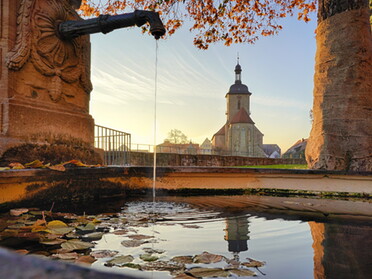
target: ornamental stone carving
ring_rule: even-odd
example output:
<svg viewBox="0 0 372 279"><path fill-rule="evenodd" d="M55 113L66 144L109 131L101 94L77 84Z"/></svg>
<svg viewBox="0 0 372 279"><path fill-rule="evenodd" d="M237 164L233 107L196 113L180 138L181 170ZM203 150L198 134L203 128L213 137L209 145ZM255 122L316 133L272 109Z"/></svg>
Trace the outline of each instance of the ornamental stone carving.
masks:
<svg viewBox="0 0 372 279"><path fill-rule="evenodd" d="M47 94L52 102L57 103L63 100L68 103L72 103L87 110L89 100L83 96L77 96L81 90L88 95L92 89L90 78L90 45L88 36L83 36L70 40L62 40L58 35L57 28L60 23L69 20L80 20L79 16L74 9L81 1L53 0L22 0L20 6L17 18L17 32L16 43L14 47L8 54L6 64L9 69L20 72L20 80L28 80L24 84L18 85L15 89L16 93L24 94L28 97L33 98L39 98L43 101L47 101L43 95ZM44 78L38 78L30 79L34 70L41 74ZM29 65L31 61L33 68Z"/></svg>

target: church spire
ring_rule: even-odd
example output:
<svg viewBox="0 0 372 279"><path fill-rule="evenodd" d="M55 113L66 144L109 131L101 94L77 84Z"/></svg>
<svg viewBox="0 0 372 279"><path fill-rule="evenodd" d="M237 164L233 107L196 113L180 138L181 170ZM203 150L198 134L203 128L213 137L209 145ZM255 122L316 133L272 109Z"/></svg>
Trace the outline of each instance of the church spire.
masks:
<svg viewBox="0 0 372 279"><path fill-rule="evenodd" d="M241 74L242 70L240 65L239 62L239 54L238 52L237 59L237 64L235 68L235 84L240 84L242 83L241 78Z"/></svg>

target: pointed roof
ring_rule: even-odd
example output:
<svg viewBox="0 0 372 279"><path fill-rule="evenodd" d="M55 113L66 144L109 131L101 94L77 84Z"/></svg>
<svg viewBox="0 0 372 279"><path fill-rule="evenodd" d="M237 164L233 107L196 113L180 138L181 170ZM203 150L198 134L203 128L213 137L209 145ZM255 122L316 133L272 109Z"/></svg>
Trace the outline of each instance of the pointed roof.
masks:
<svg viewBox="0 0 372 279"><path fill-rule="evenodd" d="M242 107L237 114L236 113L230 122L230 124L243 123L255 124L251 118L250 117L246 110Z"/></svg>
<svg viewBox="0 0 372 279"><path fill-rule="evenodd" d="M218 132L214 134L214 136L221 135L225 135L225 125L223 126L222 127Z"/></svg>

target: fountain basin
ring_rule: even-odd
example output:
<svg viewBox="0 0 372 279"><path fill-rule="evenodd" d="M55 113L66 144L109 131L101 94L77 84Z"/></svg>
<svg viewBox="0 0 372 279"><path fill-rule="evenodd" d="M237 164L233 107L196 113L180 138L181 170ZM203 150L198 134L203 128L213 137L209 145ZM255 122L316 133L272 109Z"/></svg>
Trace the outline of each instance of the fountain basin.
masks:
<svg viewBox="0 0 372 279"><path fill-rule="evenodd" d="M255 194L281 196L291 196L295 195L308 196L333 197L340 198L345 197L370 198L372 193L372 177L370 173L341 172L337 171L303 170L255 169L228 167L158 167L157 172L157 179L156 186L158 195L188 195L223 194ZM17 205L28 206L36 206L40 204L67 201L81 201L96 200L113 197L124 197L130 195L146 195L152 188L152 167L104 167L100 168L69 168L64 173L48 169L37 169L9 170L0 172L0 209L6 210Z"/></svg>

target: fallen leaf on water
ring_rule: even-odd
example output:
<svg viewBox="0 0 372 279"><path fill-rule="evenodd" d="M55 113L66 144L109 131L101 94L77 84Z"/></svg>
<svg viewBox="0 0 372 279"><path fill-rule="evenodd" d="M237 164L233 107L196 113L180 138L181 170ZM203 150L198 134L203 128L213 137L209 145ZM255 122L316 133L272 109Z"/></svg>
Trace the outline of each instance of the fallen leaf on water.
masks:
<svg viewBox="0 0 372 279"><path fill-rule="evenodd" d="M82 240L90 242L91 241L95 241L99 240L103 237L104 233L100 232L94 232L92 233L86 234L82 236Z"/></svg>
<svg viewBox="0 0 372 279"><path fill-rule="evenodd" d="M146 248L141 249L144 250L146 253L151 254L162 254L166 252L165 250L161 249L155 249L146 247Z"/></svg>
<svg viewBox="0 0 372 279"><path fill-rule="evenodd" d="M241 264L244 266L249 267L261 267L265 265L265 262L258 261L250 258L248 258L246 259L250 261L249 262L245 262Z"/></svg>
<svg viewBox="0 0 372 279"><path fill-rule="evenodd" d="M66 242L66 240L58 238L54 239L52 239L48 240L48 239L40 241L41 244L48 245L58 245L62 244Z"/></svg>
<svg viewBox="0 0 372 279"><path fill-rule="evenodd" d="M63 165L60 164L56 165L48 166L49 169L57 171L64 172L66 171L66 169Z"/></svg>
<svg viewBox="0 0 372 279"><path fill-rule="evenodd" d="M175 277L172 278L174 279L195 279L195 277L188 275L184 273L183 273L181 274L180 274Z"/></svg>
<svg viewBox="0 0 372 279"><path fill-rule="evenodd" d="M36 160L29 163L27 163L26 162L25 167L34 168L40 168L44 166L43 164L44 163L39 160Z"/></svg>
<svg viewBox="0 0 372 279"><path fill-rule="evenodd" d="M80 256L75 262L75 263L82 264L86 264L90 265L96 261L97 260L92 257L88 255L83 255L85 256Z"/></svg>
<svg viewBox="0 0 372 279"><path fill-rule="evenodd" d="M58 220L53 220L55 221L48 222L47 227L49 228L53 228L68 227L68 225L67 224L63 222Z"/></svg>
<svg viewBox="0 0 372 279"><path fill-rule="evenodd" d="M220 255L213 254L206 252L201 253L203 254L197 255L195 256L193 260L194 263L206 263L204 264L216 263L221 261L226 258L225 257Z"/></svg>
<svg viewBox="0 0 372 279"><path fill-rule="evenodd" d="M113 232L113 234L118 235L123 235L128 233L130 231L126 229L119 229L121 230L117 230Z"/></svg>
<svg viewBox="0 0 372 279"><path fill-rule="evenodd" d="M13 169L23 169L26 167L24 166L20 163L16 162L14 163L10 163L9 166L10 167Z"/></svg>
<svg viewBox="0 0 372 279"><path fill-rule="evenodd" d="M140 259L144 261L151 262L155 261L159 259L160 258L151 254L141 254L140 257Z"/></svg>
<svg viewBox="0 0 372 279"><path fill-rule="evenodd" d="M64 253L52 254L51 257L56 259L69 260L74 260L78 259L79 255L75 252L66 252L68 253Z"/></svg>
<svg viewBox="0 0 372 279"><path fill-rule="evenodd" d="M15 250L16 253L24 255L29 254L29 251L24 249L18 249L20 250Z"/></svg>
<svg viewBox="0 0 372 279"><path fill-rule="evenodd" d="M196 225L183 224L181 225L185 228L187 228L198 229L203 227Z"/></svg>
<svg viewBox="0 0 372 279"><path fill-rule="evenodd" d="M75 228L77 229L79 233L83 233L84 234L92 232L95 230L95 227L94 223L90 222L88 223L84 226L79 226Z"/></svg>
<svg viewBox="0 0 372 279"><path fill-rule="evenodd" d="M137 235L130 235L126 237L133 239L134 240L142 240L147 239L154 238L153 236L143 235L139 234Z"/></svg>
<svg viewBox="0 0 372 279"><path fill-rule="evenodd" d="M67 250L71 251L75 251L86 250L91 248L95 246L94 245L90 243L81 241L80 240L72 239L73 240L69 240L61 244L61 247Z"/></svg>
<svg viewBox="0 0 372 279"><path fill-rule="evenodd" d="M123 266L124 264L132 262L134 260L133 256L129 255L120 255L122 256L118 256L110 260L105 263L105 266L110 266L108 267L115 266Z"/></svg>
<svg viewBox="0 0 372 279"><path fill-rule="evenodd" d="M90 255L95 258L97 259L100 258L105 258L112 257L118 254L119 253L118 251L106 250L98 250L91 252Z"/></svg>
<svg viewBox="0 0 372 279"><path fill-rule="evenodd" d="M230 270L229 271L229 272L240 277L245 276L256 276L256 273L250 270L246 269L232 269Z"/></svg>
<svg viewBox="0 0 372 279"><path fill-rule="evenodd" d="M10 211L10 215L16 217L17 217L23 214L28 212L29 210L26 208L19 208L15 209L11 209Z"/></svg>
<svg viewBox="0 0 372 279"><path fill-rule="evenodd" d="M178 263L186 264L190 264L193 263L193 257L191 256L178 256L174 257L170 260Z"/></svg>
<svg viewBox="0 0 372 279"><path fill-rule="evenodd" d="M0 167L0 171L10 170L10 168L8 167Z"/></svg>
<svg viewBox="0 0 372 279"><path fill-rule="evenodd" d="M185 272L186 274L190 274L195 277L227 277L231 274L228 271L224 270L221 268L202 268L196 267L198 268L193 268Z"/></svg>
<svg viewBox="0 0 372 279"><path fill-rule="evenodd" d="M169 272L181 271L183 272L185 266L183 264L167 261L156 261L152 262L149 262L147 263L143 266L142 267L143 270L150 271L156 270L157 271L171 271Z"/></svg>
<svg viewBox="0 0 372 279"><path fill-rule="evenodd" d="M142 269L141 265L132 263L126 263L124 264L120 267L125 267L135 269L142 270Z"/></svg>
<svg viewBox="0 0 372 279"><path fill-rule="evenodd" d="M121 242L121 246L122 244L123 246L128 248L131 247L137 247L143 244L148 243L148 241L140 240L125 240Z"/></svg>

